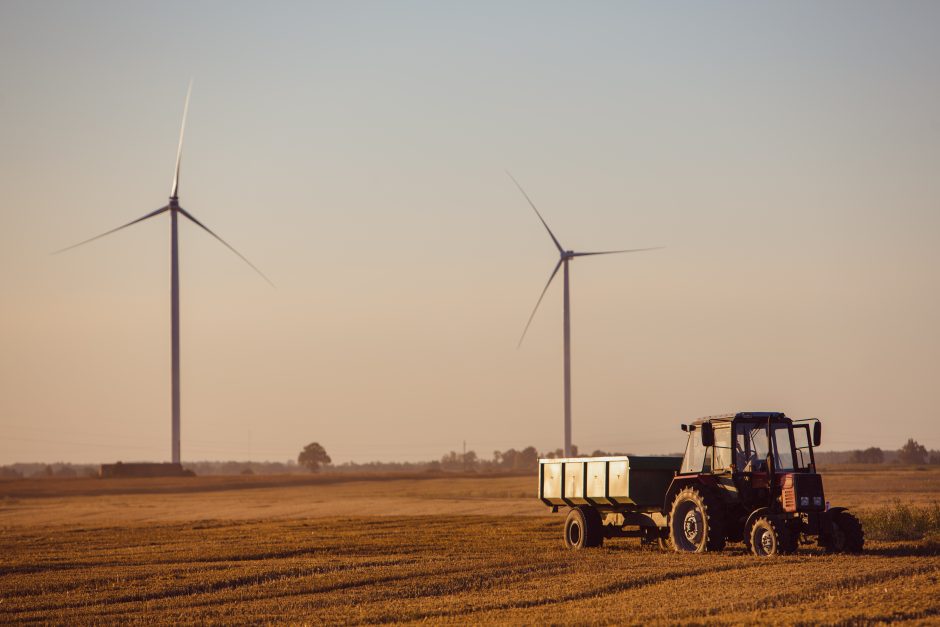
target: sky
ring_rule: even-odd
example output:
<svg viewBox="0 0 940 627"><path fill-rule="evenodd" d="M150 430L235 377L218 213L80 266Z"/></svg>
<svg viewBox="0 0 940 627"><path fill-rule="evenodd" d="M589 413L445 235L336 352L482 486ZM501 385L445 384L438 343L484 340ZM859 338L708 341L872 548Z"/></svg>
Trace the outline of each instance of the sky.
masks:
<svg viewBox="0 0 940 627"><path fill-rule="evenodd" d="M664 246L647 253L575 259L571 268L574 443L582 449L664 454L684 448L680 423L719 413L762 409L823 420L823 449L898 448L910 437L940 449L940 175L940 4L933 2L187 2L0 2L0 182L0 463L35 461L103 462L170 459L168 217L163 215L59 256L49 253L127 222L167 204L187 83L194 81L182 161L179 203L271 276L273 289L232 253L192 224L181 223L182 454L185 459L289 460L311 441L321 442L336 462L431 460L465 445L484 457L511 447L560 448L563 435L561 282L552 284L521 348L516 348L524 324L558 257L554 245L505 171L517 177L566 249L595 250Z"/></svg>

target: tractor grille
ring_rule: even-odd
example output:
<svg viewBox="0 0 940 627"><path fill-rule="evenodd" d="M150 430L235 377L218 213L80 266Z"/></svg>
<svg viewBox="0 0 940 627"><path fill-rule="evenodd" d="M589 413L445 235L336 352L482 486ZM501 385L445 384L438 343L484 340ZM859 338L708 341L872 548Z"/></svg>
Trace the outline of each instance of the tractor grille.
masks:
<svg viewBox="0 0 940 627"><path fill-rule="evenodd" d="M788 474L784 479L781 494L781 501L784 512L795 512L797 509L796 492L793 479L794 474Z"/></svg>
<svg viewBox="0 0 940 627"><path fill-rule="evenodd" d="M800 474L792 473L785 476L781 488L781 505L786 512L806 511L821 511L825 510L822 480L818 474Z"/></svg>

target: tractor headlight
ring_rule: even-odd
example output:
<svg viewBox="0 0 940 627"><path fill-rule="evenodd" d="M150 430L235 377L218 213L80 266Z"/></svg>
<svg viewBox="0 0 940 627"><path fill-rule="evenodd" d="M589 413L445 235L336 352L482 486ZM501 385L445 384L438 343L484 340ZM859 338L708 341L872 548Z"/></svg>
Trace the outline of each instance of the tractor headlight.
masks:
<svg viewBox="0 0 940 627"><path fill-rule="evenodd" d="M809 497L807 496L804 496L800 497L800 506L803 507L808 507L809 505Z"/></svg>
<svg viewBox="0 0 940 627"><path fill-rule="evenodd" d="M813 502L814 506L819 507L823 506L823 497L819 496L815 496L814 498L813 496Z"/></svg>

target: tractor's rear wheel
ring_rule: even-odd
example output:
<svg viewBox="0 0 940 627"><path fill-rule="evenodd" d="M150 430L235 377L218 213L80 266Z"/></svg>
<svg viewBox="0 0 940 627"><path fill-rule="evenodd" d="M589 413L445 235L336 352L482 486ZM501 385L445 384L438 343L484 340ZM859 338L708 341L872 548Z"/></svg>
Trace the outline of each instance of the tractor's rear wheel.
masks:
<svg viewBox="0 0 940 627"><path fill-rule="evenodd" d="M570 510L566 520L564 530L565 546L570 549L580 549L601 546L603 542L603 535L602 522L597 511L588 507L575 507Z"/></svg>
<svg viewBox="0 0 940 627"><path fill-rule="evenodd" d="M845 511L836 511L830 518L830 528L827 534L821 535L818 543L829 553L861 553L864 545L864 532L860 522L854 515Z"/></svg>
<svg viewBox="0 0 940 627"><path fill-rule="evenodd" d="M676 552L691 552L720 551L725 545L724 527L720 503L713 496L694 487L686 487L681 490L674 499L669 518L669 540Z"/></svg>
<svg viewBox="0 0 940 627"><path fill-rule="evenodd" d="M786 525L782 522L766 517L760 517L752 524L749 533L749 539L748 543L753 554L761 557L790 554L796 551L797 545L797 540Z"/></svg>

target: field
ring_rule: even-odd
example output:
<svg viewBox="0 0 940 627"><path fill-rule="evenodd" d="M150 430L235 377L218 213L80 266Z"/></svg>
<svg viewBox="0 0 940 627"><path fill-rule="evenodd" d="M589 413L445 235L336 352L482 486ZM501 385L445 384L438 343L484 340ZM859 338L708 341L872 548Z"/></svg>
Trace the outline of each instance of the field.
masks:
<svg viewBox="0 0 940 627"><path fill-rule="evenodd" d="M0 622L113 623L117 622L472 623L708 623L850 623L904 620L920 623L940 623L940 537L898 541L870 541L862 556L828 556L810 549L791 557L758 560L734 545L721 554L679 555L642 547L635 539L610 540L603 548L573 553L561 548L562 514L552 515L533 498L533 477L366 479L238 477L153 480L28 480L0 482ZM827 497L868 512L897 498L920 505L940 498L940 472L896 469L873 472L838 471L826 473Z"/></svg>

